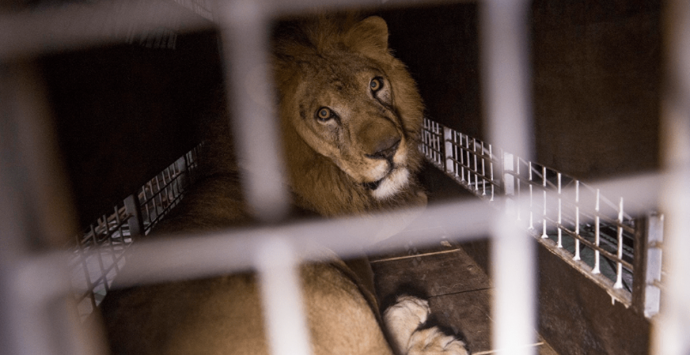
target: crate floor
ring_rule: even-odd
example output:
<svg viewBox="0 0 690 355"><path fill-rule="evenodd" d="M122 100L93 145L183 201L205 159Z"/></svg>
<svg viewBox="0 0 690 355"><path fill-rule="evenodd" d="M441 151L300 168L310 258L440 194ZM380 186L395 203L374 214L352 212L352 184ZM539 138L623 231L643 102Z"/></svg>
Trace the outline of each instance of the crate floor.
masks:
<svg viewBox="0 0 690 355"><path fill-rule="evenodd" d="M453 245L447 242L421 251L409 243L407 250L397 255L389 255L371 258L375 279L376 292L383 307L391 303L397 294L404 293L420 296L429 299L432 311L431 322L464 337L473 355L493 354L491 343L491 332L492 324L490 304L493 289L489 278L484 271L463 249L461 245ZM537 344L525 344L538 348L539 355L559 355L546 343L541 338Z"/></svg>

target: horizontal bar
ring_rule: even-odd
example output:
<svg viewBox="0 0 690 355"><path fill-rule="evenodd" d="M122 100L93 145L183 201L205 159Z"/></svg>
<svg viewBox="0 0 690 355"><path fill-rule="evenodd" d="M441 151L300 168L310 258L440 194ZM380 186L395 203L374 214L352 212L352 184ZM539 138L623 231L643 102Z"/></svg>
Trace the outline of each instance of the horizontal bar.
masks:
<svg viewBox="0 0 690 355"><path fill-rule="evenodd" d="M446 233L445 238L455 240L469 240L485 236L497 211L484 201L473 200L427 207L426 209L405 210L371 216L355 217L331 220L319 220L286 225L281 227L265 227L253 229L230 230L220 233L182 237L158 238L154 240L143 240L128 248L127 267L118 275L116 288L140 283L202 277L237 271L245 271L253 268L252 251L258 248L272 235L280 235L287 239L300 253L299 257L305 260L322 261L324 248L331 250L342 257L361 255L363 247L372 253L382 253L405 248L409 239L414 239L421 244L437 244L441 237L437 235L428 235L429 230L442 228ZM385 247L374 243L395 232L407 223L406 227L397 237L386 240ZM94 254L99 250L91 250L85 254Z"/></svg>
<svg viewBox="0 0 690 355"><path fill-rule="evenodd" d="M656 173L645 173L612 179L598 181L588 184L611 196L617 196L622 197L627 201L635 201L634 205L629 204L626 208L626 214L633 215L644 215L651 209L655 209L658 205L658 198L662 187L663 175ZM580 194L579 206L596 206L596 197ZM574 194L576 187L570 187L562 190L562 194ZM529 206L529 198L523 197L519 202L525 206ZM618 223L610 223L614 226Z"/></svg>
<svg viewBox="0 0 690 355"><path fill-rule="evenodd" d="M171 1L155 0L133 0L128 1L102 1L95 4L68 4L15 13L0 13L0 59L9 59L21 56L28 56L89 46L123 42L135 35L152 31L162 27L180 32L195 31L212 27L212 22Z"/></svg>
<svg viewBox="0 0 690 355"><path fill-rule="evenodd" d="M440 236L427 234L429 230L442 228L448 239L463 241L487 235L497 213L495 205L482 200L462 200L457 202L430 206L425 209L404 210L368 216L285 224L281 226L233 230L200 236L194 235L143 240L128 247L127 267L118 277L118 288L144 282L156 282L184 278L201 277L236 271L252 269L253 263L248 252L259 247L269 235L279 234L290 240L305 260L320 260L319 248L327 248L344 257L360 254L363 248L374 253L406 248L408 240L415 238L422 244L437 244ZM655 190L646 188L650 177L644 176L637 179L632 178L602 182L601 186L618 185L638 192L637 197L641 200L652 201L656 199ZM375 245L375 241L387 236L375 235L385 232L386 228L395 228L406 223L407 227L398 236L387 241L385 248ZM95 257L101 250L94 248L85 253L85 257ZM71 253L65 253L64 258L74 257Z"/></svg>
<svg viewBox="0 0 690 355"><path fill-rule="evenodd" d="M214 22L171 0L107 0L89 4L73 3L35 9L29 11L0 13L0 60L31 56L59 51L71 50L83 47L124 42L133 36L145 34L160 28L171 29L178 33L198 31L214 27ZM349 9L359 9L363 6L370 7L382 6L381 0L295 0L287 1L255 0L262 11L271 16L287 15L316 10L323 11ZM426 2L417 0L396 0L394 6L401 6L407 4L420 4Z"/></svg>

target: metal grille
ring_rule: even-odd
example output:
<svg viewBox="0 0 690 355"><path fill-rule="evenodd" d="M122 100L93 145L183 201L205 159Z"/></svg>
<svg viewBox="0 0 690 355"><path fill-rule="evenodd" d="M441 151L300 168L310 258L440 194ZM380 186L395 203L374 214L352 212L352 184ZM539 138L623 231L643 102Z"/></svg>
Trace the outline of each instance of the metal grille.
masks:
<svg viewBox="0 0 690 355"><path fill-rule="evenodd" d="M113 213L109 215L104 215L92 224L88 228L83 234L76 236L76 245L73 249L73 258L70 262L72 284L77 295L78 309L82 318L90 314L101 301L107 292L113 280L125 262L124 251L133 242L128 223L129 215L123 202L114 207Z"/></svg>
<svg viewBox="0 0 690 355"><path fill-rule="evenodd" d="M12 124L0 119L2 125L26 134L20 144L1 131L0 157L11 157L15 148L27 153L19 162L0 159L0 232L3 236L0 265L3 298L0 340L7 341L9 354L81 353L86 352L67 327L48 327L56 322L44 310L71 290L59 278L62 263L74 255L33 253L22 247L32 231L16 221L29 221L25 203L16 198L16 191L32 191L36 180L26 179L48 163L33 151L41 152L40 135L20 124L39 122L34 112L11 109L26 103L3 100L3 112ZM690 318L688 277L690 261L685 255L690 247L687 237L690 191L690 136L687 103L689 93L690 3L674 0L667 5L669 46L668 67L672 79L664 103L665 167L663 192L661 198L645 179L615 179L607 183L633 191L640 203L652 205L659 201L667 217L668 242L663 243L670 260L662 317L654 323L654 353L667 355L686 354L690 349L690 341L685 333ZM233 102L245 106L235 107L237 137L253 137L253 142L240 142L239 155L251 163L247 196L250 202L261 215L280 216L282 203L280 171L275 152L276 130L272 123L270 109L247 106L258 96L261 102L271 102L270 89L249 93L242 89L243 78L266 59L267 18L273 15L299 12L309 6L311 1L270 2L238 0L214 3L214 15L223 36ZM3 62L46 52L127 40L133 32L144 33L163 27L186 31L212 26L205 18L175 9L167 1L103 1L87 6L74 4L32 12L0 14L0 58ZM480 15L483 82L489 137L514 153L529 160L531 149L528 145L529 127L527 49L526 1L487 0L483 2ZM293 251L308 240L317 241L343 254L359 248L367 235L368 220L337 221L237 232L234 238L193 237L196 248L190 248L190 257L198 259L197 269L187 272L198 277L222 270L226 272L259 264L259 274L269 276L276 270L288 273L294 266ZM494 344L499 353L527 354L531 351L521 346L532 341L534 325L534 303L533 256L505 217L498 216L491 224L495 318ZM281 331L300 329L299 317L280 317L280 300L269 295L264 300L269 324L282 324L271 328L272 349L285 354L308 353L305 332L291 337L280 337ZM462 237L479 232L473 223L494 217L475 213L480 207L470 201L431 209L449 231ZM152 263L168 264L171 248L190 247L183 238L165 244L168 248L144 243L127 262L136 270L144 270ZM523 192L522 185L536 189L540 181L553 191L554 181L542 171L542 177L533 176L535 184L528 184L511 173L514 192ZM264 282L277 294L295 288L291 277L265 277ZM349 2L323 1L323 9L339 9L358 4L380 2L362 0ZM473 188L478 192L478 164L457 159L475 181ZM623 244L618 234L616 264L624 265ZM286 309L299 309L299 297L283 303ZM615 226L624 230L626 216L622 214ZM169 279L175 279L174 267L168 267ZM65 348L55 347L54 339L60 339ZM256 80L267 82L270 75L262 72L264 76ZM272 258L275 251L282 251L281 258ZM67 348L81 350L71 352L59 350Z"/></svg>
<svg viewBox="0 0 690 355"><path fill-rule="evenodd" d="M490 201L495 201L497 193L508 197L522 205L515 209L516 219L546 247L609 292L613 298L628 306L632 305L632 290L635 248L635 233L642 233L634 217L626 212L623 197L612 201L603 196L600 190L553 169L534 163L500 150L496 154L493 146L444 126L429 119L425 119L420 149L430 162L472 193ZM650 268L649 272L656 274L661 272L659 263ZM644 244L637 248L646 248Z"/></svg>
<svg viewBox="0 0 690 355"><path fill-rule="evenodd" d="M202 146L197 146L143 185L139 190L136 199L133 194L114 206L112 213L103 215L87 227L83 233L76 236L70 259L71 278L77 302L80 316L84 319L98 306L109 290L114 279L126 262L125 250L134 242L137 236L150 233L154 226L181 201L185 192L195 180L198 166L198 153Z"/></svg>
<svg viewBox="0 0 690 355"><path fill-rule="evenodd" d="M144 230L144 234L148 234L157 223L173 208L178 204L183 197L184 191L188 189L191 183L194 181L196 170L198 166L198 154L200 146L191 150L141 187L137 195Z"/></svg>

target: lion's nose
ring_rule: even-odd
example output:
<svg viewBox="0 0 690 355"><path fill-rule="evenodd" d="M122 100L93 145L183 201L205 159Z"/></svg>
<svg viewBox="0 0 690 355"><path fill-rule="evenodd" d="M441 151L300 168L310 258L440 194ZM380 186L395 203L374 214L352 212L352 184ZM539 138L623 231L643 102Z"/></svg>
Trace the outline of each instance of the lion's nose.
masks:
<svg viewBox="0 0 690 355"><path fill-rule="evenodd" d="M373 153L366 155L370 158L379 159L391 160L395 154L398 148L402 138L396 137L390 137L382 141L377 145Z"/></svg>

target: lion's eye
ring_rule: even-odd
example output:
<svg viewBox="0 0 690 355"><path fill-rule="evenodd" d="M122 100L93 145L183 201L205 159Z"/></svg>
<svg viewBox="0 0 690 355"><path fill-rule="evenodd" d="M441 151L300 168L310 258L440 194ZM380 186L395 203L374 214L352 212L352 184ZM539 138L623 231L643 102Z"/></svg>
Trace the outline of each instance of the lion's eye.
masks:
<svg viewBox="0 0 690 355"><path fill-rule="evenodd" d="M325 107L321 107L317 112L316 115L317 119L323 122L330 120L334 115L333 111L330 109Z"/></svg>
<svg viewBox="0 0 690 355"><path fill-rule="evenodd" d="M379 91L383 86L383 82L382 78L378 77L374 78L373 78L370 83L370 89L374 92Z"/></svg>

